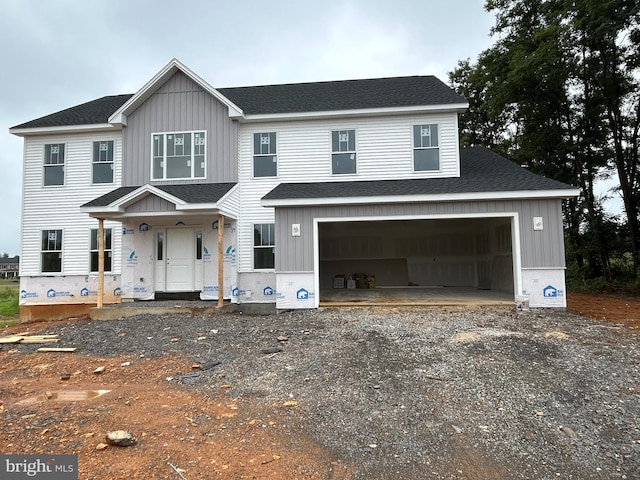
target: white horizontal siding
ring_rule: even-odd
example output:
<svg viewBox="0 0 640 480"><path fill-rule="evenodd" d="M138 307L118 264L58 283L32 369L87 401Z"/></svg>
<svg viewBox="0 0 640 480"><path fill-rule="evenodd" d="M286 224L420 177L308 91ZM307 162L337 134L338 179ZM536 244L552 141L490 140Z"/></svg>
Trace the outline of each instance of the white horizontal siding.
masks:
<svg viewBox="0 0 640 480"><path fill-rule="evenodd" d="M439 113L433 114L288 122L268 122L257 124L241 124L239 135L239 174L241 201L241 210L238 225L238 262L240 272L252 271L253 243L253 223L274 223L274 210L260 206L260 199L280 183L349 181L418 178L438 178L459 176L459 154L457 124L457 113ZM413 172L413 124L438 124L441 168L438 172ZM357 171L356 175L331 175L331 131L337 129L354 129L356 133L356 151ZM253 178L253 134L259 132L277 132L278 177Z"/></svg>
<svg viewBox="0 0 640 480"><path fill-rule="evenodd" d="M97 228L98 221L79 211L81 205L118 187L120 183L122 168L122 141L120 133L88 133L62 136L27 137L25 143L23 194L22 240L21 274L27 276L40 276L41 231L49 229L63 229L63 275L85 275L90 272L89 255L90 228ZM114 184L91 185L93 141L114 140ZM65 143L65 186L42 187L43 176L44 145L51 143ZM113 228L113 273L120 273L121 224L117 222L105 222L105 228Z"/></svg>

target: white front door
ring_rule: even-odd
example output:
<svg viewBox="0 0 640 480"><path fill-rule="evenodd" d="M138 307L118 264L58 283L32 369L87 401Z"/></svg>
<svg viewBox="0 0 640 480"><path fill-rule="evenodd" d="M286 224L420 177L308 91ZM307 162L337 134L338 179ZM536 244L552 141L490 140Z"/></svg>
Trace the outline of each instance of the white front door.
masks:
<svg viewBox="0 0 640 480"><path fill-rule="evenodd" d="M175 228L171 229L167 229L166 282L166 292L194 291L194 276L195 242L193 229L189 228Z"/></svg>

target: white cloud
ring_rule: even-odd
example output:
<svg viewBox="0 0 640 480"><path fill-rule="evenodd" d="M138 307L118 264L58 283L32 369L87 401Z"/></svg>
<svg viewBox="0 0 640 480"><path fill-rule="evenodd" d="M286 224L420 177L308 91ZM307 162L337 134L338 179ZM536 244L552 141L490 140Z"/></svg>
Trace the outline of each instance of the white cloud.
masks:
<svg viewBox="0 0 640 480"><path fill-rule="evenodd" d="M433 74L446 81L446 73L454 68L460 59L474 57L491 43L486 35L493 21L482 9L483 0L453 0L446 2L418 0L328 0L321 2L307 0L268 2L253 0L234 2L218 0L184 0L180 2L157 0L58 0L54 2L35 0L3 0L0 22L0 43L3 47L3 74L0 79L0 182L5 208L0 210L0 253L18 254L22 171L22 139L7 133L11 126L106 95L135 92L175 56L214 87L218 87L427 74Z"/></svg>

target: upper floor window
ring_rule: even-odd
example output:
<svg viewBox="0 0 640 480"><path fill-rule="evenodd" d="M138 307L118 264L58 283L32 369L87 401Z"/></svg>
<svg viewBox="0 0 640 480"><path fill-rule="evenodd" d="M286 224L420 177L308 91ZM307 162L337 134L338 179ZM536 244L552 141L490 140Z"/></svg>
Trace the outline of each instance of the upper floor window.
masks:
<svg viewBox="0 0 640 480"><path fill-rule="evenodd" d="M104 272L112 272L112 229L107 229L103 229L104 245ZM99 249L98 242L98 229L91 229L90 246L90 272L98 272Z"/></svg>
<svg viewBox="0 0 640 480"><path fill-rule="evenodd" d="M414 171L432 171L440 169L439 155L438 124L413 125L414 149Z"/></svg>
<svg viewBox="0 0 640 480"><path fill-rule="evenodd" d="M254 224L254 269L271 269L275 268L275 258L274 249L275 243L274 228L274 224Z"/></svg>
<svg viewBox="0 0 640 480"><path fill-rule="evenodd" d="M92 166L93 170L92 175L92 180L94 184L109 183L113 183L113 170L114 148L114 141L97 141L93 143L93 162Z"/></svg>
<svg viewBox="0 0 640 480"><path fill-rule="evenodd" d="M41 271L44 273L58 273L62 272L62 232L61 228L56 230L42 230L41 235Z"/></svg>
<svg viewBox="0 0 640 480"><path fill-rule="evenodd" d="M64 185L64 173L65 151L65 144L45 144L44 173L44 178L43 182L44 186Z"/></svg>
<svg viewBox="0 0 640 480"><path fill-rule="evenodd" d="M206 146L205 131L198 132L186 132L153 134L152 161L152 180L201 178L205 178L205 152Z"/></svg>
<svg viewBox="0 0 640 480"><path fill-rule="evenodd" d="M352 174L356 173L356 158L355 135L355 130L336 130L332 132L332 174Z"/></svg>
<svg viewBox="0 0 640 480"><path fill-rule="evenodd" d="M254 133L254 177L269 177L277 175L276 135L275 131L268 133Z"/></svg>

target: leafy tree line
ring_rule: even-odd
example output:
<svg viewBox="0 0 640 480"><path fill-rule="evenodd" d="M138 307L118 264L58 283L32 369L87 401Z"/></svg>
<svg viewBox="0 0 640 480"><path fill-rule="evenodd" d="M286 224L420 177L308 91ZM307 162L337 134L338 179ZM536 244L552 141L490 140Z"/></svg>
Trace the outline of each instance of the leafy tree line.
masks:
<svg viewBox="0 0 640 480"><path fill-rule="evenodd" d="M637 0L486 0L485 9L495 15L495 26L490 31L496 42L474 61L461 61L449 75L451 85L469 100L470 108L460 119L461 145L483 145L516 161L532 171L580 187L581 196L564 203L568 264L584 282L601 277L608 281L637 280L640 266L640 172L639 155L640 103L640 7ZM618 192L623 199L624 211L620 217L608 215L603 208L603 199L596 194L595 184L613 175L619 179Z"/></svg>

